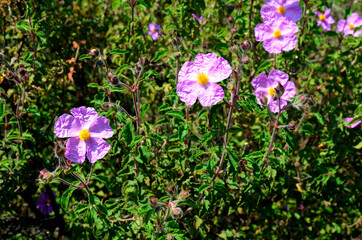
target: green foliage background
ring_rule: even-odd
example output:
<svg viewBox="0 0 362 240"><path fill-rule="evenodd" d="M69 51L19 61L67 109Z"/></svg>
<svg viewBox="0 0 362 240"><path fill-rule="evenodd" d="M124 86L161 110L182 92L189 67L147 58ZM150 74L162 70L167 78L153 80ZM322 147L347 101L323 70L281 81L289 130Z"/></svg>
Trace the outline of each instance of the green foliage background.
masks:
<svg viewBox="0 0 362 240"><path fill-rule="evenodd" d="M190 196L179 204L184 213L180 219L168 218L162 226L177 239L361 239L361 127L350 129L344 126L343 117L361 116L361 38L347 37L342 40L342 34L336 32L337 22L355 12L361 14L360 4L349 1L301 1L300 6L306 9L299 26L297 49L277 55L277 68L287 73L297 87L297 94L307 94L317 102L297 133L279 128L266 171L260 172L270 142L269 119L268 113L257 105L250 81L262 72L268 73L274 66L274 58L264 50L261 43L255 42L254 27L262 21L259 11L265 1L206 1L200 0L178 1L137 1L132 22L131 6L125 0L103 1L27 1L3 0L0 4L1 33L0 43L4 57L17 75L24 66L29 76L19 84L5 77L9 70L2 61L0 73L2 77L0 111L1 146L0 153L0 237L4 239L44 239L65 237L71 239L167 239L165 232L157 230L156 209L149 205L149 198L157 198L162 203L170 200L164 189L170 186L188 191ZM108 155L96 163L88 197L84 189L75 190L54 179L50 183L39 182L39 172L45 168L52 172L59 163L53 151L57 141L52 129L56 118L78 106L94 107L101 115L108 117L116 134L109 141L113 147ZM234 109L223 173L210 184L223 152L223 140L229 107L224 101L208 109L202 108L198 102L191 108L189 121L185 120L185 104L178 99L175 84L178 54L180 66L200 53L214 52L228 60L234 70L242 63L231 50L232 46L239 46L243 40L249 40L254 46L244 55L251 61L242 65L240 97ZM106 75L106 69L100 57L89 54L91 48L98 49L107 61L109 70L115 73L121 81L131 86L135 81L139 60L145 67L140 81L141 123L138 133L134 122L114 105L123 106L131 115L135 116L131 94L124 87L110 85ZM41 190L56 191L58 206L49 218L44 216L35 207ZM324 6L331 7L336 22L329 33L317 26L314 10L324 11ZM80 184L69 174L76 171L86 180L91 167L87 159L82 165L73 166L69 171L59 172L57 176L75 184ZM291 107L282 114L280 123L285 126L292 121L299 123L303 112ZM149 23L158 23L162 28L163 36L155 41L147 34ZM232 79L227 79L220 84L224 89L226 102L231 97L227 85ZM19 136L18 120L9 112L18 110L23 113L19 119L23 135ZM204 16L202 25L192 18L191 13ZM113 104L107 106L108 94ZM176 37L177 45L171 43Z"/></svg>

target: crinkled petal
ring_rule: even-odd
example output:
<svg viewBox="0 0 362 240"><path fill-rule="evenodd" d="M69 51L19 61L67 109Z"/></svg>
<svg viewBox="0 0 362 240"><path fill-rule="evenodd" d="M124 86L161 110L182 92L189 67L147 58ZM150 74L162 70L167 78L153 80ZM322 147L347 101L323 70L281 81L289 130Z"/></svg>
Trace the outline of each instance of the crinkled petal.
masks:
<svg viewBox="0 0 362 240"><path fill-rule="evenodd" d="M349 25L348 27L347 25L344 30L344 36L351 35L355 34L354 33L354 29L350 29Z"/></svg>
<svg viewBox="0 0 362 240"><path fill-rule="evenodd" d="M55 123L54 128L54 133L57 137L62 138L69 137L73 137L78 136L78 134L81 129L81 128L79 120L68 114L62 114Z"/></svg>
<svg viewBox="0 0 362 240"><path fill-rule="evenodd" d="M290 81L287 81L289 82L285 82L287 83L283 85L284 89L284 93L281 98L287 101L291 101L290 98L295 96L296 91L296 87L294 82Z"/></svg>
<svg viewBox="0 0 362 240"><path fill-rule="evenodd" d="M85 141L81 140L78 138L69 138L67 142L66 147L65 157L69 160L75 163L82 164L85 160L86 146Z"/></svg>
<svg viewBox="0 0 362 240"><path fill-rule="evenodd" d="M207 85L202 87L199 92L198 94L198 98L200 102L201 105L205 107L209 107L216 104L224 98L224 92L222 88L222 87L215 83L210 83Z"/></svg>
<svg viewBox="0 0 362 240"><path fill-rule="evenodd" d="M91 137L89 139L85 141L86 143L86 147L87 157L89 161L89 162L94 163L98 160L102 158L108 153L111 148L110 144L101 138L97 138Z"/></svg>
<svg viewBox="0 0 362 240"><path fill-rule="evenodd" d="M273 38L273 30L266 24L264 23L260 23L262 24L258 24L255 28L255 35L256 41L265 41L265 40Z"/></svg>
<svg viewBox="0 0 362 240"><path fill-rule="evenodd" d="M321 14L322 16L322 13L316 10L314 12L316 16L317 14L318 18Z"/></svg>
<svg viewBox="0 0 362 240"><path fill-rule="evenodd" d="M83 107L75 108L74 108L70 111L74 117L78 119L80 123L82 129L86 129L89 128L89 127L97 117L98 115L95 109L91 107L85 108L87 107L81 106Z"/></svg>
<svg viewBox="0 0 362 240"><path fill-rule="evenodd" d="M156 31L156 32L150 34L152 39L155 40L157 40L160 36L159 37L159 32Z"/></svg>
<svg viewBox="0 0 362 240"><path fill-rule="evenodd" d="M330 24L326 21L325 20L323 21L318 21L318 25L319 25L326 31L330 31L331 29L331 28Z"/></svg>
<svg viewBox="0 0 362 240"><path fill-rule="evenodd" d="M230 64L223 58L221 57L219 57L214 63L211 67L208 72L209 77L209 82L219 82L229 77L232 71Z"/></svg>
<svg viewBox="0 0 362 240"><path fill-rule="evenodd" d="M267 81L267 77L265 73L261 73L258 77L255 77L252 81L252 83L251 83L254 88L257 89L259 86L260 85Z"/></svg>
<svg viewBox="0 0 362 240"><path fill-rule="evenodd" d="M299 31L298 25L294 22L287 19L285 19L281 22L283 23L280 25L279 29L281 32L282 36L289 36L295 34Z"/></svg>
<svg viewBox="0 0 362 240"><path fill-rule="evenodd" d="M271 101L269 105L270 109L273 113L275 113L279 112L278 100L274 100L276 101ZM286 100L282 99L280 99L280 109L281 109L288 104Z"/></svg>
<svg viewBox="0 0 362 240"><path fill-rule="evenodd" d="M284 73L283 71L272 69L269 73L268 78L271 80L278 82L282 85L285 85L287 82L289 78L288 74Z"/></svg>
<svg viewBox="0 0 362 240"><path fill-rule="evenodd" d="M362 29L357 31L352 35L355 37L359 37L359 35L362 35Z"/></svg>
<svg viewBox="0 0 362 240"><path fill-rule="evenodd" d="M188 81L196 81L196 71L197 71L196 67L195 67L193 62L188 62L188 61L184 63L180 70L178 74L178 80L179 82Z"/></svg>
<svg viewBox="0 0 362 240"><path fill-rule="evenodd" d="M298 2L295 2L285 7L285 13L283 15L287 18L294 22L296 22L300 20L302 16L302 12L304 10L298 4Z"/></svg>
<svg viewBox="0 0 362 240"><path fill-rule="evenodd" d="M344 29L346 24L346 20L344 19L340 20L339 19L337 26L337 30L338 32L342 32Z"/></svg>
<svg viewBox="0 0 362 240"><path fill-rule="evenodd" d="M328 16L325 20L328 24L334 24L335 22L335 21L332 16Z"/></svg>
<svg viewBox="0 0 362 240"><path fill-rule="evenodd" d="M267 17L271 17L269 16L277 12L277 10L279 6L274 6L266 4L264 5L263 5L260 11L261 16L263 19Z"/></svg>
<svg viewBox="0 0 362 240"><path fill-rule="evenodd" d="M184 102L189 105L193 105L196 101L198 94L198 93L202 87L197 82L193 81L182 81L184 82L179 82L177 86L177 93L180 98L180 100Z"/></svg>
<svg viewBox="0 0 362 240"><path fill-rule="evenodd" d="M198 70L197 74L202 72L206 74L208 74L208 73L212 66L214 66L218 59L216 53L211 53L207 54L199 53L201 54L197 54L194 60L194 65Z"/></svg>
<svg viewBox="0 0 362 240"><path fill-rule="evenodd" d="M352 13L347 19L347 25L351 24L355 25L356 28L356 23L358 22L359 18L358 14L356 13Z"/></svg>
<svg viewBox="0 0 362 240"><path fill-rule="evenodd" d="M325 6L325 10L324 15L326 16L330 15L331 11L330 9Z"/></svg>
<svg viewBox="0 0 362 240"><path fill-rule="evenodd" d="M292 35L290 36L285 37L281 40L283 40L283 44L282 49L284 51L289 51L295 48L297 44L298 40L297 36L296 35Z"/></svg>
<svg viewBox="0 0 362 240"><path fill-rule="evenodd" d="M272 96L268 94L268 89L266 88L258 88L257 90L252 93L257 97L257 102L262 108L263 106L261 102L261 98L263 94L267 99L268 101L268 103L272 101Z"/></svg>
<svg viewBox="0 0 362 240"><path fill-rule="evenodd" d="M88 130L91 134L91 137L104 138L109 138L113 136L113 130L110 126L110 122L109 121L106 117L102 116L98 116L96 120L92 123Z"/></svg>
<svg viewBox="0 0 362 240"><path fill-rule="evenodd" d="M270 53L277 53L275 54L281 53L282 48L284 44L282 40L283 36L282 36L277 39L275 38L268 39L263 42L263 46L266 51Z"/></svg>

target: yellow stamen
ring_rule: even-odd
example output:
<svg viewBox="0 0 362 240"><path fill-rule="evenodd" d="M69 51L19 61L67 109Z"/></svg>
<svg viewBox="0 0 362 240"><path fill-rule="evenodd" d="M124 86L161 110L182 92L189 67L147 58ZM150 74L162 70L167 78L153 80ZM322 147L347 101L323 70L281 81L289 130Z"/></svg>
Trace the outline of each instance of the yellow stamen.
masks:
<svg viewBox="0 0 362 240"><path fill-rule="evenodd" d="M79 133L80 140L88 140L90 137L90 132L86 129L82 129Z"/></svg>
<svg viewBox="0 0 362 240"><path fill-rule="evenodd" d="M274 96L275 90L274 88L270 88L268 89L268 93L270 96Z"/></svg>
<svg viewBox="0 0 362 240"><path fill-rule="evenodd" d="M277 11L278 13L283 14L285 13L285 8L282 6L280 6Z"/></svg>
<svg viewBox="0 0 362 240"><path fill-rule="evenodd" d="M198 74L197 79L198 83L202 85L206 85L208 84L208 80L209 78L206 74L202 72L203 73Z"/></svg>
<svg viewBox="0 0 362 240"><path fill-rule="evenodd" d="M155 33L157 31L153 30L152 29L152 33Z"/></svg>
<svg viewBox="0 0 362 240"><path fill-rule="evenodd" d="M349 24L349 28L352 29L354 29L354 24Z"/></svg>
<svg viewBox="0 0 362 240"><path fill-rule="evenodd" d="M326 16L323 14L322 13L319 17L319 19L323 21L324 20L326 19Z"/></svg>
<svg viewBox="0 0 362 240"><path fill-rule="evenodd" d="M281 31L279 30L274 30L273 34L275 38L279 38L281 35Z"/></svg>

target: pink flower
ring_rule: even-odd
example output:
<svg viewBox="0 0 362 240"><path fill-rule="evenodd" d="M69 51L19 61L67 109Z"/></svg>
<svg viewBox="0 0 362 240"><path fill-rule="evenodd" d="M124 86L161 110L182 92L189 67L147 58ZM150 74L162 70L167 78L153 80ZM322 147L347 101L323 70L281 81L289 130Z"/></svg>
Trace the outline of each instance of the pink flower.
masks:
<svg viewBox="0 0 362 240"><path fill-rule="evenodd" d="M297 37L294 35L299 31L298 27L295 23L288 19L276 14L270 15L272 16L264 18L264 23L258 24L255 28L255 33L256 41L263 41L263 46L266 51L270 53L281 53L281 51L289 51L295 48L298 41Z"/></svg>
<svg viewBox="0 0 362 240"><path fill-rule="evenodd" d="M354 31L355 28L362 26L362 17L359 17L357 13L352 13L347 19L346 21L345 19L339 20L339 21L337 25L337 31L340 32L344 32L344 37L346 37L348 35L352 35L355 37L357 37L362 34L362 30L359 30L355 32Z"/></svg>
<svg viewBox="0 0 362 240"><path fill-rule="evenodd" d="M202 24L202 20L203 16L201 15L200 17L196 16L198 15L192 14L192 17L196 19L200 24Z"/></svg>
<svg viewBox="0 0 362 240"><path fill-rule="evenodd" d="M113 136L113 130L109 125L109 121L106 117L98 115L94 108L89 107L89 109L83 106L78 108L73 108L71 111L72 115L66 114L61 115L55 124L54 129L55 135L60 138L69 138L66 145L65 157L75 163L82 164L85 160L85 155L87 152L87 157L90 162L93 163L105 156L110 149L110 144L106 142L103 138L109 138Z"/></svg>
<svg viewBox="0 0 362 240"><path fill-rule="evenodd" d="M257 77L252 80L252 86L257 90L253 93L257 98L258 104L263 107L261 99L264 95L267 99L267 103L269 106L271 111L275 113L279 111L278 101L275 96L276 92L276 88L279 82L283 86L284 90L283 94L280 98L280 105L281 109L287 105L287 101L291 101L290 98L295 96L296 88L294 82L288 81L289 77L287 74L279 70L272 69L267 77L265 73L262 73Z"/></svg>
<svg viewBox="0 0 362 240"><path fill-rule="evenodd" d="M329 10L326 6L324 14L318 11L314 11L314 12L318 17L319 18L317 24L323 28L324 30L329 31L331 30L331 24L335 23L335 22L333 18L330 13L330 8Z"/></svg>
<svg viewBox="0 0 362 240"><path fill-rule="evenodd" d="M208 107L215 104L224 98L224 92L221 86L217 85L216 83L228 78L232 72L231 67L225 59L221 57L218 58L215 53L203 54L201 53L196 56L194 62L185 62L182 67L178 75L179 82L177 86L177 93L181 100L187 104L191 105L195 104L197 97L203 107Z"/></svg>
<svg viewBox="0 0 362 240"><path fill-rule="evenodd" d="M360 121L358 121L350 125L345 124L343 125L349 128L354 128L360 124L361 123L361 119ZM351 122L355 117L351 118L345 118L344 120L347 122Z"/></svg>
<svg viewBox="0 0 362 240"><path fill-rule="evenodd" d="M302 7L299 6L299 0L266 0L265 2L266 4L262 7L260 11L262 18L269 17L274 14L279 14L277 15L283 16L294 22L296 22L300 20L302 15Z"/></svg>
<svg viewBox="0 0 362 240"><path fill-rule="evenodd" d="M153 40L157 40L160 36L161 27L159 25L150 23L148 27L149 28L149 32L148 32L150 36L151 36Z"/></svg>
<svg viewBox="0 0 362 240"><path fill-rule="evenodd" d="M36 206L36 208L40 210L44 215L48 216L53 210L52 205L51 207L51 202L50 197L48 193L49 192L41 192L40 197L37 201ZM52 191L52 193L55 199L57 197L54 191Z"/></svg>

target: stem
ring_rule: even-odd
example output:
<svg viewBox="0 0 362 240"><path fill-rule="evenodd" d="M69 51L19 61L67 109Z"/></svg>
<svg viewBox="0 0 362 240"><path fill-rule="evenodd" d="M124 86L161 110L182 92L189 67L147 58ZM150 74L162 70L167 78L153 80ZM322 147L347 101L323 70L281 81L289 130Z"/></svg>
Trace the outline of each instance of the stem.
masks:
<svg viewBox="0 0 362 240"><path fill-rule="evenodd" d="M91 168L90 174L88 180L87 179L86 184L89 184L90 180L91 180L94 168L95 163L92 163Z"/></svg>
<svg viewBox="0 0 362 240"><path fill-rule="evenodd" d="M307 5L309 1L310 0L304 0L305 6L304 5L303 16L303 23L301 31L301 34L299 35L303 35L305 27L306 21L306 15Z"/></svg>
<svg viewBox="0 0 362 240"><path fill-rule="evenodd" d="M306 115L307 117L309 113L304 112L300 121L294 133L295 134L298 132L304 119L306 118Z"/></svg>
<svg viewBox="0 0 362 240"><path fill-rule="evenodd" d="M71 183L70 183L63 179L59 178L55 178L55 180L58 180L62 182L67 185L74 187L78 189L81 188L83 188L83 186L77 186Z"/></svg>
<svg viewBox="0 0 362 240"><path fill-rule="evenodd" d="M84 187L88 195L89 195L89 189L86 183L82 180L80 176L79 176L75 173L71 173L71 175L78 179L82 184Z"/></svg>
<svg viewBox="0 0 362 240"><path fill-rule="evenodd" d="M176 66L176 79L175 84L176 82L176 88L178 84L178 79L179 67L180 61L178 56Z"/></svg>
<svg viewBox="0 0 362 240"><path fill-rule="evenodd" d="M133 118L122 106L116 106L116 108L118 108L122 110L128 117L134 121L135 121L139 120L137 118Z"/></svg>
<svg viewBox="0 0 362 240"><path fill-rule="evenodd" d="M274 68L277 69L277 54L274 54Z"/></svg>
<svg viewBox="0 0 362 240"><path fill-rule="evenodd" d="M275 133L277 128L278 122L279 124L279 119L281 115L280 100L279 96L278 99L278 113L277 118L275 123L274 121L274 128L272 133L271 140L270 142L267 156L264 158L264 162L261 168L260 167L260 171L263 171L264 168L268 158L270 156L274 140L275 140Z"/></svg>

